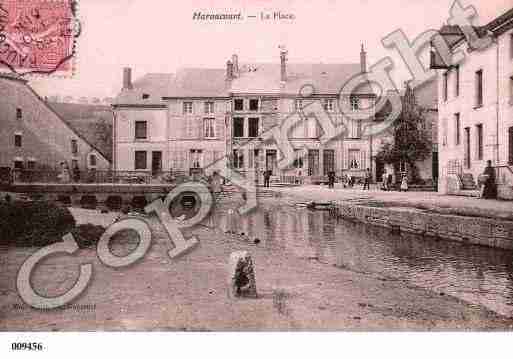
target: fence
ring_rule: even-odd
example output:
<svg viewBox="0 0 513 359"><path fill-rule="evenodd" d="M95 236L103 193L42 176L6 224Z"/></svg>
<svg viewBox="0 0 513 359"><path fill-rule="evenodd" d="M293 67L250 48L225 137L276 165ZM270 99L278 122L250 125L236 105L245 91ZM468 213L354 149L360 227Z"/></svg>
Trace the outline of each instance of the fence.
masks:
<svg viewBox="0 0 513 359"><path fill-rule="evenodd" d="M65 174L60 171L54 170L40 170L14 169L11 173L11 177L12 183L89 183L93 184L104 183L129 183L133 184L166 183L170 183L175 181L180 177L184 175L170 171L162 172L156 174L146 171L129 171L91 170Z"/></svg>

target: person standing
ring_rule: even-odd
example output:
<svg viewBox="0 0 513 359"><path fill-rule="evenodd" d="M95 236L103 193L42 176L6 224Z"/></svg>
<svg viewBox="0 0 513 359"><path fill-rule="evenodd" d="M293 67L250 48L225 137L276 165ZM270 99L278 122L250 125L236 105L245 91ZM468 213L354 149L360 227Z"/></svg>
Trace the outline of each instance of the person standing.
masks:
<svg viewBox="0 0 513 359"><path fill-rule="evenodd" d="M269 188L270 186L270 181L271 171L269 170L265 170L263 174L264 178L264 187Z"/></svg>
<svg viewBox="0 0 513 359"><path fill-rule="evenodd" d="M408 182L407 175L405 174L403 174L400 187L400 191L408 192Z"/></svg>
<svg viewBox="0 0 513 359"><path fill-rule="evenodd" d="M385 191L389 190L388 189L388 176L387 171L386 169L382 175L382 189Z"/></svg>
<svg viewBox="0 0 513 359"><path fill-rule="evenodd" d="M497 197L497 189L495 171L493 167L492 168L492 164L491 160L487 160L487 166L485 169L483 174L486 178L484 182L482 194L482 198L489 199L496 199Z"/></svg>
<svg viewBox="0 0 513 359"><path fill-rule="evenodd" d="M330 188L334 188L335 178L335 172L333 171L329 171L328 174L328 187Z"/></svg>
<svg viewBox="0 0 513 359"><path fill-rule="evenodd" d="M370 170L368 167L365 172L365 174L363 190L370 190L370 183L371 175Z"/></svg>

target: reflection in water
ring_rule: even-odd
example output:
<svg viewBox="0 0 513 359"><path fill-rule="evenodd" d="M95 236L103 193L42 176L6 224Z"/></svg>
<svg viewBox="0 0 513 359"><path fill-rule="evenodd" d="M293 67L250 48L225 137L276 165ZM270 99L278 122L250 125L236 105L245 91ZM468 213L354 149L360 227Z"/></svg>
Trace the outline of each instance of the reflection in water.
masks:
<svg viewBox="0 0 513 359"><path fill-rule="evenodd" d="M303 208L286 205L264 204L248 216L239 216L233 219L235 230L251 240L258 238L263 246L271 250L285 250L300 258L317 259L321 262L361 272L370 272L408 281L412 284L438 292L447 293L472 303L483 305L504 315L513 316L513 252L476 246L406 234L392 235L388 229L332 219L326 211L313 211ZM228 221L226 209L218 208L213 215L213 224L226 231Z"/></svg>

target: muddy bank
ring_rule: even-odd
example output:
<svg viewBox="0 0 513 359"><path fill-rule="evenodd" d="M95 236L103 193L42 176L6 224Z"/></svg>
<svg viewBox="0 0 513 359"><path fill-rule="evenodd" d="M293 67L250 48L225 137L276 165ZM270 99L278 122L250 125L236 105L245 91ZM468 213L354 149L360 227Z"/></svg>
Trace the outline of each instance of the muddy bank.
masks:
<svg viewBox="0 0 513 359"><path fill-rule="evenodd" d="M7 330L308 330L496 330L510 329L513 321L479 306L469 304L450 296L422 289L403 281L372 273L361 273L347 269L321 263L314 258L299 258L284 250L269 250L238 235L227 235L218 229L199 226L191 232L200 240L199 246L178 260L171 260L167 254L170 246L161 226L152 218L153 243L145 257L135 265L122 269L108 268L100 263L94 249L80 249L74 257L56 257L43 261L33 276L34 285L42 295L55 296L70 288L76 279L79 263L93 263L94 276L88 288L71 308L44 312L21 306L22 302L15 290L16 273L22 262L38 248L1 248L0 299L0 330ZM246 250L253 256L259 297L255 299L233 300L228 298L226 284L226 264L230 253L236 250ZM123 242L116 244L121 253L134 243Z"/></svg>

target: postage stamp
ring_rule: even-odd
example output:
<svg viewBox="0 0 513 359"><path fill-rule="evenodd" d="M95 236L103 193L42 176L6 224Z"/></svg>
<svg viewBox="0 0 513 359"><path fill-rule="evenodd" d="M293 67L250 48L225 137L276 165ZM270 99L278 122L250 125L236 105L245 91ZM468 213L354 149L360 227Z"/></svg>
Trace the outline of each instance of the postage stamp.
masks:
<svg viewBox="0 0 513 359"><path fill-rule="evenodd" d="M77 17L77 3L73 0L0 0L0 72L8 72L20 75L33 74L50 74L62 76L72 76L74 68L75 42L80 32L80 23Z"/></svg>

